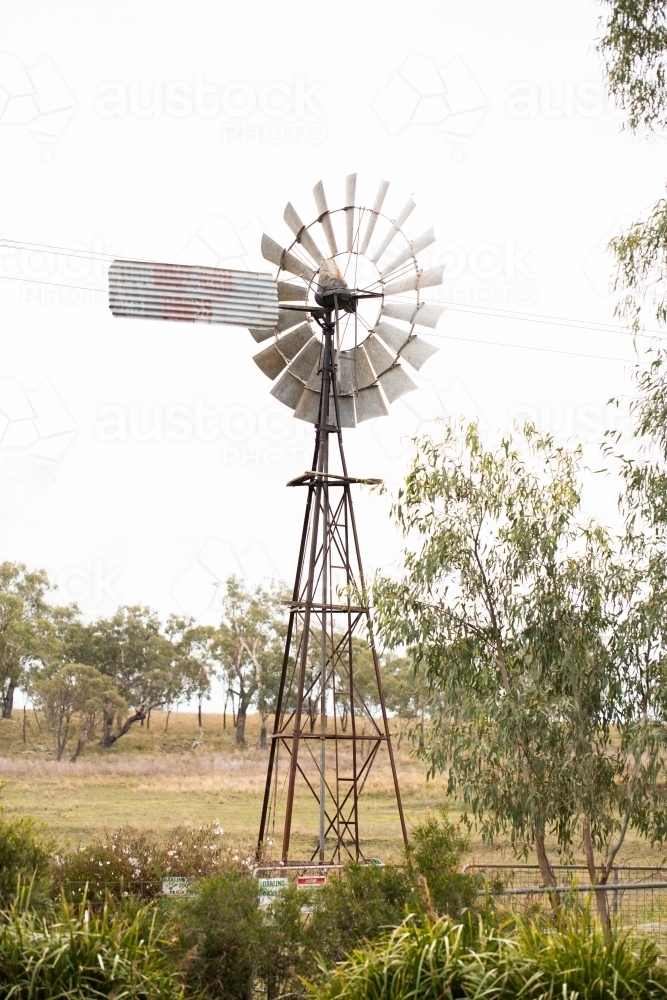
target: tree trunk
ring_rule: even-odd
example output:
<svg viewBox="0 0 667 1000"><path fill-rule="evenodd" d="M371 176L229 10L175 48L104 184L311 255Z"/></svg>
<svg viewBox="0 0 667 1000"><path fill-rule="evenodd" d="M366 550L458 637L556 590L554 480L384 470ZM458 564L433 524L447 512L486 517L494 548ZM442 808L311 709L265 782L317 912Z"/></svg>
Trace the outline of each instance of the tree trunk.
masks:
<svg viewBox="0 0 667 1000"><path fill-rule="evenodd" d="M15 686L13 682L9 681L8 685L2 696L2 718L10 718L12 714L14 698Z"/></svg>
<svg viewBox="0 0 667 1000"><path fill-rule="evenodd" d="M546 852L545 843L545 831L542 823L536 823L534 829L534 844L536 852L538 864L544 886L556 886L556 881L555 876Z"/></svg>
<svg viewBox="0 0 667 1000"><path fill-rule="evenodd" d="M238 708L236 715L236 744L240 746L245 746L245 732L246 718L248 705L244 698L239 698Z"/></svg>
<svg viewBox="0 0 667 1000"><path fill-rule="evenodd" d="M267 724L268 714L264 714L262 713L261 717L260 740L260 749L267 749Z"/></svg>
<svg viewBox="0 0 667 1000"><path fill-rule="evenodd" d="M583 822L583 837L589 878L592 885L605 885L609 874L603 871L599 874L596 866L591 831L590 818L586 816ZM607 892L603 890L595 890L596 905L606 945L610 945L612 941L612 933L607 896Z"/></svg>
<svg viewBox="0 0 667 1000"><path fill-rule="evenodd" d="M27 742L27 736L26 732L27 722L27 707L24 699L23 712L23 728L22 733L23 743L26 744Z"/></svg>
<svg viewBox="0 0 667 1000"><path fill-rule="evenodd" d="M70 758L70 762L73 763L77 760L81 752L86 744L86 739L79 736L75 750Z"/></svg>
<svg viewBox="0 0 667 1000"><path fill-rule="evenodd" d="M202 697L200 693L198 700L198 726L200 730L202 727Z"/></svg>
<svg viewBox="0 0 667 1000"><path fill-rule="evenodd" d="M170 715L172 710L170 706L167 706L167 713L165 727L165 734L168 730L169 721Z"/></svg>
<svg viewBox="0 0 667 1000"><path fill-rule="evenodd" d="M147 731L150 727L150 723L151 709L149 708L146 718L146 725Z"/></svg>
<svg viewBox="0 0 667 1000"><path fill-rule="evenodd" d="M134 715L127 718L117 733L112 733L110 727L105 724L105 728L101 739L99 745L108 748L120 738L127 733L132 725L138 721L142 722L146 717L146 713L141 710L137 710Z"/></svg>

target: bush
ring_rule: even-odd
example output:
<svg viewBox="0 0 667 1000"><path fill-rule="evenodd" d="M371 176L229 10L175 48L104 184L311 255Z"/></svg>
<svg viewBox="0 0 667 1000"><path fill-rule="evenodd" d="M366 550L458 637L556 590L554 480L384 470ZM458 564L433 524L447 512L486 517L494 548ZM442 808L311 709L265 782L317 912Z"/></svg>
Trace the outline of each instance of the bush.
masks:
<svg viewBox="0 0 667 1000"><path fill-rule="evenodd" d="M5 910L11 907L16 896L19 884L30 889L29 893L31 905L37 908L49 899L51 886L49 871L51 861L50 856L51 844L45 841L31 819L24 818L10 821L0 821L0 910Z"/></svg>
<svg viewBox="0 0 667 1000"><path fill-rule="evenodd" d="M251 994L257 966L261 959L260 947L262 916L258 906L258 891L256 881L238 870L230 869L215 877L202 881L193 897L179 901L175 906L176 938L175 953L185 973L189 992L197 996L216 998L223 997L227 1000L248 1000Z"/></svg>
<svg viewBox="0 0 667 1000"><path fill-rule="evenodd" d="M155 915L141 911L128 920L117 914L112 918L106 908L100 916L87 914L84 906L74 909L63 903L52 920L40 918L33 912L21 911L16 907L4 913L0 922L0 995L15 1000L90 1000L113 997L124 1000L180 1000L184 992L166 956L165 944L155 925Z"/></svg>
<svg viewBox="0 0 667 1000"><path fill-rule="evenodd" d="M519 921L505 928L486 930L480 921L474 943L469 938L465 927L446 917L422 922L411 919L380 940L355 951L346 962L325 973L309 987L313 1000L443 1000L453 997L490 1000L626 1000L653 1000L667 996L667 971L659 962L660 952L655 943L621 934L609 948L587 912L571 916L560 926Z"/></svg>
<svg viewBox="0 0 667 1000"><path fill-rule="evenodd" d="M421 909L421 901L417 892L414 872L391 865L381 866L366 866L349 861L339 877L331 877L323 887L312 894L313 910L309 930L314 956L318 953L327 964L340 961L363 941L371 940L391 927L395 927L403 921L407 913ZM312 974L310 968L306 974Z"/></svg>
<svg viewBox="0 0 667 1000"><path fill-rule="evenodd" d="M93 903L111 897L119 899L133 897L146 901L161 896L163 877L168 876L188 877L194 880L213 876L228 867L248 866L253 863L222 838L222 829L215 823L202 826L197 829L178 827L165 838L129 827L106 833L103 837L54 859L52 869L54 882L70 901L76 903L85 895Z"/></svg>
<svg viewBox="0 0 667 1000"><path fill-rule="evenodd" d="M411 843L407 853L409 863L426 880L431 906L438 915L448 915L455 918L475 907L478 884L475 878L460 873L459 868L469 845L467 837L463 836L458 828L448 820L443 809L441 820L432 814L414 828Z"/></svg>

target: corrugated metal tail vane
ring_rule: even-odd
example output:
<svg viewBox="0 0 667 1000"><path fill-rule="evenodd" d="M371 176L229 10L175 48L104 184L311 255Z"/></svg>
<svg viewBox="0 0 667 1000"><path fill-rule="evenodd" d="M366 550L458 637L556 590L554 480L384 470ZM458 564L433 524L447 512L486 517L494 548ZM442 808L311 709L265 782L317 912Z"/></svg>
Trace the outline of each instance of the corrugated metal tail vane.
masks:
<svg viewBox="0 0 667 1000"><path fill-rule="evenodd" d="M219 323L243 327L274 327L278 322L278 305L277 284L273 276L268 274L207 267L122 260L114 260L109 271L109 307L114 316L150 318L174 321Z"/></svg>

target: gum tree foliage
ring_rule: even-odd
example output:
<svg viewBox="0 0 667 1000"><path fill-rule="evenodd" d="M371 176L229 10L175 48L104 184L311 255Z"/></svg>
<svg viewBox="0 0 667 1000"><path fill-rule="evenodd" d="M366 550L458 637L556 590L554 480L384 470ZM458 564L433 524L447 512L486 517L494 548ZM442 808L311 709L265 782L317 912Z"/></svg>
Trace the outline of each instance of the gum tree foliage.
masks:
<svg viewBox="0 0 667 1000"><path fill-rule="evenodd" d="M222 601L222 620L214 639L214 653L224 672L230 692L236 700L236 744L245 746L245 729L248 709L255 703L260 715L260 746L266 747L268 716L275 708L281 671L285 631L285 619L283 602L286 596L280 585L258 586L252 591L232 575L227 581Z"/></svg>
<svg viewBox="0 0 667 1000"><path fill-rule="evenodd" d="M50 638L49 618L53 610L47 603L46 596L52 588L46 574L42 570L31 571L22 563L2 562L0 566L0 697L2 718L11 718L15 690L24 680L27 668L44 653Z"/></svg>
<svg viewBox="0 0 667 1000"><path fill-rule="evenodd" d="M506 437L495 450L485 449L476 426L448 424L441 439L420 438L412 467L393 507L397 525L409 541L401 579L376 581L374 593L381 636L389 647L406 647L435 695L422 753L434 772L447 772L450 792L463 800L467 822L476 823L486 841L508 834L518 855L534 850L545 885L554 884L553 853L567 857L583 846L592 881L605 884L629 828L660 841L667 835L663 761L667 743L667 683L662 630L667 618L667 582L662 555L658 560L635 537L633 559L627 562L602 527L580 521L579 451L570 453L529 426L515 440ZM604 926L610 929L604 892L596 899Z"/></svg>
<svg viewBox="0 0 667 1000"><path fill-rule="evenodd" d="M627 115L627 128L634 133L644 128L650 131L663 130L667 124L667 2L663 0L604 0L603 32L598 47L604 61L608 90ZM651 311L661 324L667 319L667 200L663 197L658 200L645 217L632 224L628 230L612 240L610 246L617 260L616 289L622 294L616 311L630 321L636 331L640 327L644 303L649 295Z"/></svg>
<svg viewBox="0 0 667 1000"><path fill-rule="evenodd" d="M210 626L198 625L193 618L171 615L166 623L165 632L176 651L181 665L181 672L183 677L182 694L185 700L197 699L198 725L202 729L202 715L203 701L210 698L212 681L216 673L216 663L214 655L214 644L215 630Z"/></svg>
<svg viewBox="0 0 667 1000"><path fill-rule="evenodd" d="M74 762L88 742L93 739L99 724L107 712L122 713L125 708L125 703L111 680L93 667L82 664L70 663L62 666L52 674L35 678L29 690L34 706L42 711L46 727L52 738L57 760L61 760L71 740L75 738L76 742L70 760Z"/></svg>
<svg viewBox="0 0 667 1000"><path fill-rule="evenodd" d="M165 633L157 613L144 606L121 607L111 618L101 618L89 626L81 626L75 639L70 645L70 655L75 655L78 661L94 666L113 683L131 711L128 715L114 704L108 704L103 711L103 728L100 745L108 747L128 732L133 724L147 720L151 710L175 703L182 698L187 685L187 677L184 664L187 658L177 642L172 642Z"/></svg>

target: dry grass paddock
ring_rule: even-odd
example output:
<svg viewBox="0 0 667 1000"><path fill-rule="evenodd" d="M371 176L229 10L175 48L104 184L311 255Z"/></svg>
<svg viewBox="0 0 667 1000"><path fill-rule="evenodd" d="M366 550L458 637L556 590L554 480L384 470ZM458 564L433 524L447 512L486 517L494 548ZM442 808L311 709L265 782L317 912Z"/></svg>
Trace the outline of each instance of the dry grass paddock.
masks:
<svg viewBox="0 0 667 1000"><path fill-rule="evenodd" d="M258 717L249 716L246 733L248 746L244 749L236 747L230 717L225 730L222 715L205 714L200 732L195 713L172 713L165 731L166 714L154 711L149 728L136 724L127 735L106 751L96 746L87 747L77 762L55 761L48 751L47 736L34 713L27 712L25 742L23 738L23 716L20 709L11 720L0 720L0 802L6 815L32 815L62 842L84 842L104 830L128 824L163 832L181 823L197 825L218 819L228 836L244 845L255 843L262 803L268 753L258 748ZM360 815L366 852L388 858L400 854L400 835L392 793L389 767L377 764L362 796ZM414 823L443 800L443 781L427 782L424 766L413 757L405 740L397 753L402 795L408 823ZM311 844L309 811L304 803L296 809L294 825L294 848L308 850Z"/></svg>
<svg viewBox="0 0 667 1000"><path fill-rule="evenodd" d="M225 730L222 715L205 712L200 732L195 713L173 712L165 731L166 713L153 712L150 728L137 724L109 750L90 745L75 764L55 761L47 751L47 735L32 711L24 718L19 708L12 719L0 721L0 805L5 815L31 815L63 844L85 842L105 830L127 825L164 832L180 824L198 825L219 820L227 836L242 845L253 846L258 830L268 754L258 748L258 717L248 717L246 749L236 748L230 717ZM387 859L400 857L401 842L387 763L374 769L360 801L360 823L365 853ZM408 827L423 819L428 811L445 802L445 782L443 778L427 781L425 765L415 758L407 741L395 739L400 784ZM629 836L620 862L629 864L660 863L667 852ZM311 810L302 805L296 808L294 823L294 849L300 853L313 847ZM472 836L470 860L483 861L510 861L513 856L508 844L501 843L491 850ZM450 803L451 818L459 815L456 803ZM393 719L392 725L397 731L401 723Z"/></svg>

